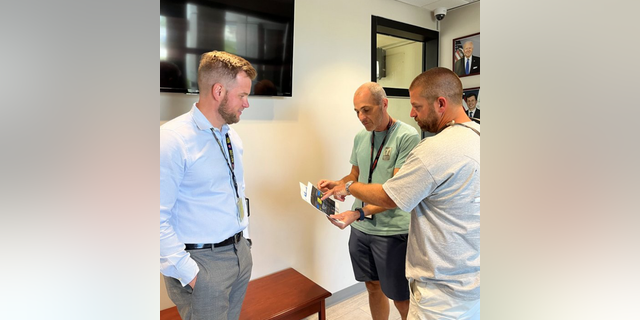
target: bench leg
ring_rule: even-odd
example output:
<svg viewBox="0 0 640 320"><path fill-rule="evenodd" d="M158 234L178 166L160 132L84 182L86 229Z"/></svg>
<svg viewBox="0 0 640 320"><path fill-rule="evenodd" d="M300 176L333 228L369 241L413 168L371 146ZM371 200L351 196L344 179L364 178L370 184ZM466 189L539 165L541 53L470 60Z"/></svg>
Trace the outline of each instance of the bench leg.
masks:
<svg viewBox="0 0 640 320"><path fill-rule="evenodd" d="M325 301L324 299L320 302L319 319L320 320L326 320L326 312L325 305Z"/></svg>

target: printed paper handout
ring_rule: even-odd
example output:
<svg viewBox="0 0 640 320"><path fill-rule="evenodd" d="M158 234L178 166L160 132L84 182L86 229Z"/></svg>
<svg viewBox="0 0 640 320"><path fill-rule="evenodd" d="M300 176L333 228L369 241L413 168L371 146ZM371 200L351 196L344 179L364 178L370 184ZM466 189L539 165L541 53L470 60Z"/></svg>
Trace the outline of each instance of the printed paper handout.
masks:
<svg viewBox="0 0 640 320"><path fill-rule="evenodd" d="M301 196L303 200L311 205L318 210L328 215L339 213L339 206L334 199L330 198L324 199L326 200L321 200L323 193L319 190L310 182L306 185L300 182Z"/></svg>

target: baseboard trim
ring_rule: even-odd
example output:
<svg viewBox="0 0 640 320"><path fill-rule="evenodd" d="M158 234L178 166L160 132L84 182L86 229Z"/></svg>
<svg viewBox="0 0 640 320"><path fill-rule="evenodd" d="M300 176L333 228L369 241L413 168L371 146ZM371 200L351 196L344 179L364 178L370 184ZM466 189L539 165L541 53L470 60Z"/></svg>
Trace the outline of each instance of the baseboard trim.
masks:
<svg viewBox="0 0 640 320"><path fill-rule="evenodd" d="M367 290L364 282L358 282L358 283L336 292L326 299L326 306L327 308L333 305L337 304L346 300Z"/></svg>

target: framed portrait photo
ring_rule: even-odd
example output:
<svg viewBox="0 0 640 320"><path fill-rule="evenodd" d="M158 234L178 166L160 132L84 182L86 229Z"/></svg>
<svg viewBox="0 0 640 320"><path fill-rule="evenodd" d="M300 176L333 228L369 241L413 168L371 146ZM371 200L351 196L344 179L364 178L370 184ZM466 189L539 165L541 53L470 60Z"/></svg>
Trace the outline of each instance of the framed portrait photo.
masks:
<svg viewBox="0 0 640 320"><path fill-rule="evenodd" d="M454 39L453 40L453 71L460 77L471 76L480 74L480 33L477 33Z"/></svg>
<svg viewBox="0 0 640 320"><path fill-rule="evenodd" d="M479 95L480 87L475 87L473 88L463 89L463 106L467 115L468 115L471 120L480 123L480 110Z"/></svg>

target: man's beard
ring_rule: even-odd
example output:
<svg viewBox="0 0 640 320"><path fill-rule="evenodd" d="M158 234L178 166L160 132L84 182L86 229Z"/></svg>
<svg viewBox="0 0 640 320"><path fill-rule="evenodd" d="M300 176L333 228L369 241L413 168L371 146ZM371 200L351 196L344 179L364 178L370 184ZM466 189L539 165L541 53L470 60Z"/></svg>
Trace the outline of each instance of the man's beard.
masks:
<svg viewBox="0 0 640 320"><path fill-rule="evenodd" d="M433 133L437 133L439 120L435 113L436 112L429 112L427 115L426 119L422 120L417 117L415 119L420 128L424 131L430 132Z"/></svg>
<svg viewBox="0 0 640 320"><path fill-rule="evenodd" d="M228 96L224 96L226 97L222 100L220 105L218 109L219 114L220 114L227 124L233 124L239 122L239 118L236 113L230 110L229 109L227 104L228 100Z"/></svg>

